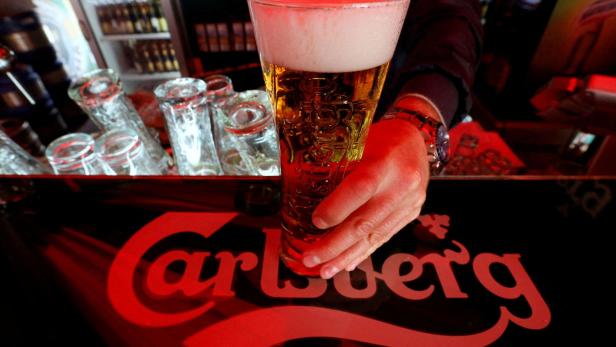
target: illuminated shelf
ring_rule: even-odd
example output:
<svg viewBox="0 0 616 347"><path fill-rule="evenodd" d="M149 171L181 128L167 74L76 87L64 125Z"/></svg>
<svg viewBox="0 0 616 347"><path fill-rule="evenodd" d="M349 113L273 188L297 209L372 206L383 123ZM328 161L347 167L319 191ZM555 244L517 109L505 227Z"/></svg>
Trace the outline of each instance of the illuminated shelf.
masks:
<svg viewBox="0 0 616 347"><path fill-rule="evenodd" d="M101 38L104 40L111 41L117 41L140 40L151 40L170 39L171 37L170 32L161 32L159 33L151 33L129 34L105 35Z"/></svg>
<svg viewBox="0 0 616 347"><path fill-rule="evenodd" d="M173 71L171 72L156 73L148 74L140 74L131 72L120 74L120 78L125 81L142 81L161 80L177 78L181 77L180 71Z"/></svg>

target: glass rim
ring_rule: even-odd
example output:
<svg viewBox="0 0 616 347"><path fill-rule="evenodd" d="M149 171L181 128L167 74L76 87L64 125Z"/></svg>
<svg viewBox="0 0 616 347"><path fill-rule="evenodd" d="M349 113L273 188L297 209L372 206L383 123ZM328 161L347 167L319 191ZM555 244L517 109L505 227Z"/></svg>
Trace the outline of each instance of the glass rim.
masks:
<svg viewBox="0 0 616 347"><path fill-rule="evenodd" d="M226 111L228 113L225 122L224 127L227 131L237 135L253 134L254 133L260 131L267 126L269 122L274 116L268 111L266 106L254 101L243 101L229 107ZM243 123L238 123L234 121L234 115L241 110L251 110L260 113L262 117L255 118Z"/></svg>
<svg viewBox="0 0 616 347"><path fill-rule="evenodd" d="M70 98L77 103L83 106L90 107L95 107L101 103L101 102L114 97L122 93L121 83L117 72L111 69L106 68L90 70L84 74L79 76L71 82L68 88L67 93ZM107 88L95 93L88 94L86 90L95 83L99 83L102 81L107 83Z"/></svg>
<svg viewBox="0 0 616 347"><path fill-rule="evenodd" d="M100 136L95 142L95 151L104 161L114 163L136 158L143 150L143 143L138 136L136 132L131 129L113 129ZM109 148L114 145L122 145L110 152Z"/></svg>
<svg viewBox="0 0 616 347"><path fill-rule="evenodd" d="M205 82L207 87L206 90L206 94L208 98L212 98L229 97L236 93L233 88L233 84L231 78L225 75L217 74L208 76L203 79Z"/></svg>
<svg viewBox="0 0 616 347"><path fill-rule="evenodd" d="M159 103L170 103L174 104L178 103L182 104L197 100L202 97L205 101L207 90L207 83L201 79L190 77L182 77L164 81L155 87L153 92ZM177 90L182 89L187 91L189 93L183 94L178 94L176 95L169 92L174 89Z"/></svg>
<svg viewBox="0 0 616 347"><path fill-rule="evenodd" d="M355 2L344 2L342 3L331 0L326 2L318 3L292 2L285 2L278 0L247 0L251 3L280 8L305 9L312 9L316 10L321 9L348 9L369 8L373 8L389 6L399 3L409 2L412 0L392 0L364 1L360 0Z"/></svg>
<svg viewBox="0 0 616 347"><path fill-rule="evenodd" d="M51 142L44 153L48 160L53 165L62 166L68 166L79 160L88 162L96 159L94 148L95 141L91 135L84 133L72 133L60 137ZM61 151L72 146L80 146L74 153L66 154L62 154Z"/></svg>

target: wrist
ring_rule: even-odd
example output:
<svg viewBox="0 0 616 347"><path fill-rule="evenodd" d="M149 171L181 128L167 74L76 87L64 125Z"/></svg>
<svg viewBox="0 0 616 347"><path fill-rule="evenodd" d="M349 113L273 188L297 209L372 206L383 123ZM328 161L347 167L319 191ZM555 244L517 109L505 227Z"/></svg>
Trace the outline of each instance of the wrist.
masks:
<svg viewBox="0 0 616 347"><path fill-rule="evenodd" d="M427 97L423 95L416 93L405 93L398 96L392 107L394 109L398 109L414 111L424 115L431 118L440 123L446 126L446 123L442 114L437 106Z"/></svg>
<svg viewBox="0 0 616 347"><path fill-rule="evenodd" d="M422 134L427 151L428 160L433 174L439 174L449 158L449 136L441 115L437 107L426 98L417 94L408 94L400 97L391 109L383 116L382 121L403 121L415 127Z"/></svg>

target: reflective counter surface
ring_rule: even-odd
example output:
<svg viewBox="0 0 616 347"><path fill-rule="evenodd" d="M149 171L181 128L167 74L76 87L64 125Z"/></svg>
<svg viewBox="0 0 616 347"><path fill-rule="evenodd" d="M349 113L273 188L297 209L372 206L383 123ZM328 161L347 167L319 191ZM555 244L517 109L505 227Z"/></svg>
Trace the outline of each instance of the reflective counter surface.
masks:
<svg viewBox="0 0 616 347"><path fill-rule="evenodd" d="M103 346L359 346L372 345L455 346L567 344L596 345L611 335L608 320L613 302L609 234L616 229L616 178L538 178L510 177L491 179L435 179L431 184L422 214L351 273L344 272L329 280L301 278L289 272L278 260L280 230L278 216L279 195L277 179L107 178L32 178L4 177L0 179L2 197L9 202L0 208L0 266L3 307L1 311L3 346L60 345Z"/></svg>

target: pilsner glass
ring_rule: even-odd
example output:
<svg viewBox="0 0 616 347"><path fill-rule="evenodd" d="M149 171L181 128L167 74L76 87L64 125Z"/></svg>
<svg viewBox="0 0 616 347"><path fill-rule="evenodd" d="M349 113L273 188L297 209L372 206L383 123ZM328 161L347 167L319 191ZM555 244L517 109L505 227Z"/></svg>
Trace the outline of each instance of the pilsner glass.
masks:
<svg viewBox="0 0 616 347"><path fill-rule="evenodd" d="M161 109L164 115L169 136L179 173L183 175L219 175L223 173L216 151L211 130L211 123L207 105L206 91L208 87L204 81L192 78L177 78L166 82L156 87L155 94L158 99Z"/></svg>
<svg viewBox="0 0 616 347"><path fill-rule="evenodd" d="M114 129L100 136L95 142L95 151L99 158L117 175L128 175L132 176L145 175L161 175L162 173L156 162L150 156L140 138L135 131L128 129Z"/></svg>
<svg viewBox="0 0 616 347"><path fill-rule="evenodd" d="M101 130L108 131L115 129L123 129L128 128L133 130L137 133L151 157L155 160L163 172L167 171L171 159L156 139L150 134L133 105L122 90L117 73L109 69L99 69L88 73L73 82L69 88L68 94L88 115L91 119Z"/></svg>
<svg viewBox="0 0 616 347"><path fill-rule="evenodd" d="M276 176L280 174L279 149L271 104L266 92L258 90L249 90L237 94L233 101L229 102L224 108L226 116L224 129L236 142L244 162L249 163L256 175L267 176Z"/></svg>
<svg viewBox="0 0 616 347"><path fill-rule="evenodd" d="M316 276L321 269L303 267L301 260L303 251L328 231L316 228L311 221L312 214L318 204L335 189L340 182L356 165L362 156L365 141L409 4L409 0L366 0L362 1L296 0L248 0L264 75L265 85L274 106L280 144L282 172L282 224L283 230L282 259L289 268L297 273Z"/></svg>
<svg viewBox="0 0 616 347"><path fill-rule="evenodd" d="M49 171L44 165L22 148L0 129L0 175L14 175L31 175L48 173Z"/></svg>
<svg viewBox="0 0 616 347"><path fill-rule="evenodd" d="M83 133L73 133L61 137L53 141L46 149L46 156L55 173L59 175L114 175L115 173L101 160L95 151L95 140L91 135Z"/></svg>
<svg viewBox="0 0 616 347"><path fill-rule="evenodd" d="M220 162L223 170L226 175L258 175L257 169L253 166L247 153L247 146L225 130L225 123L227 119L227 115L225 112L226 105L232 102L236 99L238 94L234 91L231 79L223 75L214 75L205 78L207 89L206 93L208 102L208 110L211 118L214 141Z"/></svg>

